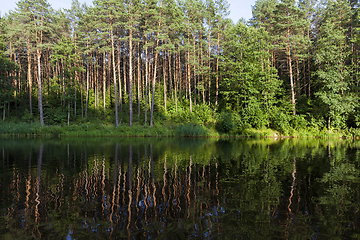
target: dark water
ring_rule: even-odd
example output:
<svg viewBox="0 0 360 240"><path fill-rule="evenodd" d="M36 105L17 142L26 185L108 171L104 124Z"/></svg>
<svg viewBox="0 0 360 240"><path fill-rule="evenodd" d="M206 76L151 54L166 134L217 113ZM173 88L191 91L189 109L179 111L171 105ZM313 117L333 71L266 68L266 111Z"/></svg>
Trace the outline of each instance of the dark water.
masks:
<svg viewBox="0 0 360 240"><path fill-rule="evenodd" d="M272 139L254 140L181 139L169 138L156 139L146 138L72 138L68 139L0 139L0 238L8 239L196 239L360 239L360 233L360 174L360 142L340 140L276 140Z"/></svg>

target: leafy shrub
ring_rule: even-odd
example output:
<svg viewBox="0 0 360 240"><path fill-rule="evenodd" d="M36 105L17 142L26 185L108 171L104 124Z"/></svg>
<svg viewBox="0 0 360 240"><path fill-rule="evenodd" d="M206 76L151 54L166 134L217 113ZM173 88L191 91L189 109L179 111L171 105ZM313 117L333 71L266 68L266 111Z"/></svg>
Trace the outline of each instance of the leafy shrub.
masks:
<svg viewBox="0 0 360 240"><path fill-rule="evenodd" d="M267 126L268 121L267 120L267 114L265 110L261 106L259 102L255 101L249 101L247 105L241 112L241 118L243 122L248 124L252 127L258 129L262 128Z"/></svg>
<svg viewBox="0 0 360 240"><path fill-rule="evenodd" d="M247 125L243 123L241 117L236 113L222 112L216 117L217 119L216 124L215 126L217 131L221 132L222 133L229 133L233 134L240 133Z"/></svg>
<svg viewBox="0 0 360 240"><path fill-rule="evenodd" d="M305 115L296 115L294 116L295 115L291 116L290 124L292 128L296 130L305 129L307 127L308 123L304 116Z"/></svg>
<svg viewBox="0 0 360 240"><path fill-rule="evenodd" d="M320 130L325 127L326 124L324 119L318 119L314 117L309 115L308 126L313 129Z"/></svg>
<svg viewBox="0 0 360 240"><path fill-rule="evenodd" d="M176 131L177 135L180 136L187 136L185 137L194 136L207 136L209 135L209 131L203 126L191 123L187 123L185 124L181 124L177 126Z"/></svg>
<svg viewBox="0 0 360 240"><path fill-rule="evenodd" d="M205 124L210 122L213 120L212 113L213 113L212 111L207 104L199 104L195 106L194 106L193 110L194 116L196 119L196 121L202 124Z"/></svg>
<svg viewBox="0 0 360 240"><path fill-rule="evenodd" d="M292 116L284 113L281 111L276 111L272 112L270 119L271 124L270 127L275 130L276 130L285 135L290 133L292 130L290 123Z"/></svg>
<svg viewBox="0 0 360 240"><path fill-rule="evenodd" d="M62 110L62 107L57 107L59 108L48 108L44 109L44 120L45 124L50 125L65 123L67 120L67 112Z"/></svg>

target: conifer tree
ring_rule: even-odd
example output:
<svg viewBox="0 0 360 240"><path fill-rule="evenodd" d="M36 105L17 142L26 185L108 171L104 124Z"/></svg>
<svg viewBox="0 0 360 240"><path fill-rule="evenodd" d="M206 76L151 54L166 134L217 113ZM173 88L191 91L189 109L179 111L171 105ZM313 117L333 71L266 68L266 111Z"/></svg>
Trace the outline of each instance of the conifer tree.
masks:
<svg viewBox="0 0 360 240"><path fill-rule="evenodd" d="M287 67L289 74L290 84L291 98L291 102L293 110L293 115L297 114L296 113L295 87L294 85L293 62L295 55L294 46L298 45L303 39L303 31L304 27L308 25L304 17L303 16L304 14L301 10L296 4L295 0L284 0L276 5L275 16L274 20L276 24L274 24L274 33L276 33L276 39L277 45L280 50L286 57Z"/></svg>
<svg viewBox="0 0 360 240"><path fill-rule="evenodd" d="M315 95L319 97L320 101L326 106L328 123L328 130L331 130L331 122L337 123L338 128L345 122L345 116L352 112L354 110L356 101L350 90L350 77L351 67L346 64L347 61L351 52L348 44L346 43L347 39L347 35L350 19L350 7L347 1L341 0L342 1L329 2L326 8L320 28L320 34L317 46L316 55L318 68L317 73L320 83L321 88Z"/></svg>

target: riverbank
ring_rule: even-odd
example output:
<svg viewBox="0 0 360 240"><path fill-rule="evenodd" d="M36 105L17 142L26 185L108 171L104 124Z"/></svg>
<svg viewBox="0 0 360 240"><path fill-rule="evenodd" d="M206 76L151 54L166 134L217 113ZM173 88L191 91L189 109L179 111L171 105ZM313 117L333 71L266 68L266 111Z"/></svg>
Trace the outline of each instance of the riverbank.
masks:
<svg viewBox="0 0 360 240"><path fill-rule="evenodd" d="M270 129L255 129L251 128L245 129L240 133L232 134L226 134L218 132L214 127L190 123L182 124L177 124L169 122L155 125L152 127L136 124L132 126L124 125L116 126L109 124L88 123L67 125L48 125L42 126L38 123L28 123L22 122L18 123L10 122L0 122L0 136L5 137L37 137L46 136L69 137L225 137L239 137L282 138L347 138L360 139L360 129L335 130L329 131L324 129L322 130L312 129L292 130L286 134Z"/></svg>

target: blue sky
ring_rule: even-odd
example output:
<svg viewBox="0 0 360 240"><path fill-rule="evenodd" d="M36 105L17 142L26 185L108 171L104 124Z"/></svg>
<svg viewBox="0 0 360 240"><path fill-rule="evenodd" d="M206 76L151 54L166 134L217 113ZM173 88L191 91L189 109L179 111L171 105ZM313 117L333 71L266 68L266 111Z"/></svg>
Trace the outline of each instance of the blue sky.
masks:
<svg viewBox="0 0 360 240"><path fill-rule="evenodd" d="M255 4L255 0L227 0L230 5L230 13L229 17L236 23L240 18L245 18L243 19L247 20L252 17L251 6ZM72 0L48 0L48 1L54 9L65 8L70 8ZM14 10L16 6L17 1L11 0L4 0L1 4L0 10L2 15L10 10ZM92 1L93 0L79 0L79 2L85 2L91 5Z"/></svg>

